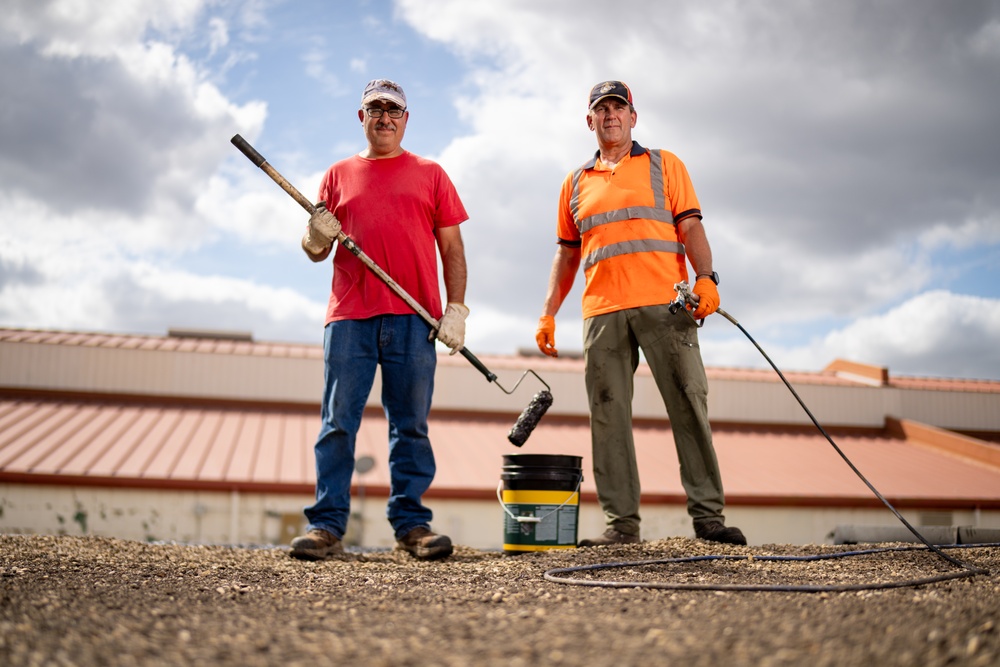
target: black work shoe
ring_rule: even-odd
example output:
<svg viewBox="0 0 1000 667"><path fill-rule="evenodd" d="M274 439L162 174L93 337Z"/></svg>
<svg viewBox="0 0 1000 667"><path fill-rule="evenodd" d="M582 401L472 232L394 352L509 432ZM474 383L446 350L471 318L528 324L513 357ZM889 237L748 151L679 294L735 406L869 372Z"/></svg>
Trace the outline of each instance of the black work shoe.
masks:
<svg viewBox="0 0 1000 667"><path fill-rule="evenodd" d="M302 560L322 560L331 555L343 553L343 548L341 540L328 531L314 528L305 535L294 538L291 543L291 556Z"/></svg>
<svg viewBox="0 0 1000 667"><path fill-rule="evenodd" d="M594 538L581 540L578 544L579 547L590 547L621 544L629 544L642 542L640 536L623 533L613 528L608 528L601 536Z"/></svg>
<svg viewBox="0 0 1000 667"><path fill-rule="evenodd" d="M746 539L740 529L735 527L727 527L718 521L711 521L697 526L695 530L696 537L705 540L736 545L747 545Z"/></svg>
<svg viewBox="0 0 1000 667"><path fill-rule="evenodd" d="M396 549L407 551L415 557L424 560L433 560L447 557L452 554L453 550L452 542L448 536L437 534L425 527L420 526L411 530L397 541Z"/></svg>

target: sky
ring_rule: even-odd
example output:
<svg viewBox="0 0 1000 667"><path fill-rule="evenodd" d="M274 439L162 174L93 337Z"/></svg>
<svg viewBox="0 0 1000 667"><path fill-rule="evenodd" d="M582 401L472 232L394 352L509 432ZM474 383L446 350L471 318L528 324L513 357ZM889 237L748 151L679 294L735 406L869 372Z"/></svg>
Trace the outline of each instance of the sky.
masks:
<svg viewBox="0 0 1000 667"><path fill-rule="evenodd" d="M699 198L720 281L721 306L749 332L782 370L820 371L836 358L887 367L891 374L1000 380L1000 1L723 0L701 3L672 0L468 2L464 0L6 0L0 35L0 326L162 335L178 327L251 332L255 340L320 344L332 266L309 262L298 246L308 215L229 143L240 133L300 192L313 199L328 165L365 148L357 110L369 79L388 77L404 86L411 111L403 147L440 163L454 182L471 218L462 227L469 272L466 346L479 356L532 349L555 246L555 213L561 180L597 150L585 120L589 89L605 79L623 79L633 91L638 118L632 137L644 146L672 151L687 165ZM700 332L703 357L708 366L764 368L767 362L734 325L713 315ZM565 353L582 349L581 274L557 318L556 346Z"/></svg>

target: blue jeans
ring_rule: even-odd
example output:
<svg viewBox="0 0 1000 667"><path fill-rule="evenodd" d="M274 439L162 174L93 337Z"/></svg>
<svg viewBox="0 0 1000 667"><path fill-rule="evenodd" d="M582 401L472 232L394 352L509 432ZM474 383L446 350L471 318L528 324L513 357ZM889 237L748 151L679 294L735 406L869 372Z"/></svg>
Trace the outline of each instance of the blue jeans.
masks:
<svg viewBox="0 0 1000 667"><path fill-rule="evenodd" d="M382 404L388 422L390 485L387 517L398 539L415 527L429 525L433 513L420 502L435 475L436 465L428 435L427 419L430 410L437 359L434 344L428 341L429 327L418 315L385 315L363 320L344 320L328 323L324 336L325 384L321 409L322 425L315 445L316 477L316 503L304 509L311 528L320 528L340 537L344 536L350 511L350 485L355 463L355 443L366 401L371 391L377 366L381 366Z"/></svg>

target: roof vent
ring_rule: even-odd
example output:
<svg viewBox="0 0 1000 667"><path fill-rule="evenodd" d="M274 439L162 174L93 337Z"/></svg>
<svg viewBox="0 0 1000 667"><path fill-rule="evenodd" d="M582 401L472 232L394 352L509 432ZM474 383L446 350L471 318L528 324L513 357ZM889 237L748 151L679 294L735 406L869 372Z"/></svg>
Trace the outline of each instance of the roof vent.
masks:
<svg viewBox="0 0 1000 667"><path fill-rule="evenodd" d="M168 336L174 338L188 338L239 341L242 342L252 342L253 340L251 332L220 330L177 328L170 328L168 331Z"/></svg>
<svg viewBox="0 0 1000 667"><path fill-rule="evenodd" d="M850 381L878 387L889 385L889 373L888 368L839 359L835 359L823 370L832 373L837 377Z"/></svg>

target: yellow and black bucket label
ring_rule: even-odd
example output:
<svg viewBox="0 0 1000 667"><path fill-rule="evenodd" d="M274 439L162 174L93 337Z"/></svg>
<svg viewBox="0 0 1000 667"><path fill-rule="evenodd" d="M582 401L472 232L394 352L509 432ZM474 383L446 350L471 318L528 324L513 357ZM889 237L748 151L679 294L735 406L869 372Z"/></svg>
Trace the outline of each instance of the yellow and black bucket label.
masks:
<svg viewBox="0 0 1000 667"><path fill-rule="evenodd" d="M504 463L497 495L504 512L504 551L511 553L576 548L581 485L583 478L581 468L582 457L563 455L537 454L512 454L503 456Z"/></svg>
<svg viewBox="0 0 1000 667"><path fill-rule="evenodd" d="M575 548L577 540L579 497L578 491L503 490L502 501L506 510L504 517L504 550L510 552L523 552Z"/></svg>

